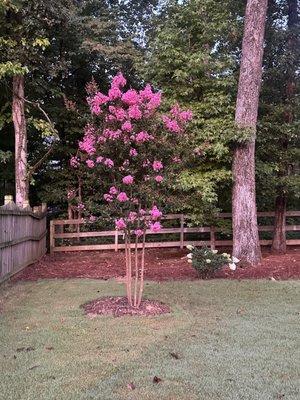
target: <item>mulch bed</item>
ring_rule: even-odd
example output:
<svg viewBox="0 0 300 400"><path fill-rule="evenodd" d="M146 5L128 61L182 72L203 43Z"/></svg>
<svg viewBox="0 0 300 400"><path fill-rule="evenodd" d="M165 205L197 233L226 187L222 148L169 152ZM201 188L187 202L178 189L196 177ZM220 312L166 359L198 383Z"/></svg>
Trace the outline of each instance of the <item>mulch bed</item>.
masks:
<svg viewBox="0 0 300 400"><path fill-rule="evenodd" d="M87 315L92 318L97 315L112 315L116 317L119 317L127 315L130 316L151 316L158 315L170 312L170 308L166 304L156 301L144 299L141 303L140 307L136 308L129 306L128 301L126 297L112 297L109 296L96 299L85 304L82 307Z"/></svg>
<svg viewBox="0 0 300 400"><path fill-rule="evenodd" d="M108 279L115 278L122 279L125 273L124 260L124 252L120 251L116 253L113 251L94 251L92 252L78 252L56 253L52 256L48 255L44 256L39 262L29 266L12 278L13 281L22 280L27 280L32 281L40 279L63 278L75 278ZM239 279L248 279L273 278L277 280L296 279L300 278L300 248L291 248L286 255L272 255L268 250L264 250L262 263L254 267L238 267L236 271L232 271L226 268L216 274L216 278ZM198 279L197 274L185 258L187 251L178 249L150 249L146 251L145 262L145 279L157 281L174 280L189 280Z"/></svg>

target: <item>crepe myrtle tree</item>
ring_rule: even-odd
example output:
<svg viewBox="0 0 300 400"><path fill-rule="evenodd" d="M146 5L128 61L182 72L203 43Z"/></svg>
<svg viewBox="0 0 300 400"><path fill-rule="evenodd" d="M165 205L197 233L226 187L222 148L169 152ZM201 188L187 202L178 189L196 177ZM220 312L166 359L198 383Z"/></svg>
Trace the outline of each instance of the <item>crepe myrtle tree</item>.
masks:
<svg viewBox="0 0 300 400"><path fill-rule="evenodd" d="M120 72L112 80L108 94L103 94L93 85L88 86L88 96L87 100L91 111L91 119L85 128L83 140L79 142L79 148L76 156L72 157L70 163L75 168L86 168L91 172L97 183L111 214L114 218L116 229L124 232L126 272L126 284L127 296L129 305L137 308L141 305L144 283L145 249L145 240L146 232L156 233L161 230L161 222L162 212L159 207L161 202L168 198L170 187L174 185L177 175L181 169L187 142L187 124L192 118L192 113L188 110L183 111L176 103L167 114L162 114L159 110L161 102L161 92L154 92L149 84L139 91L130 88L126 90L126 80Z"/></svg>

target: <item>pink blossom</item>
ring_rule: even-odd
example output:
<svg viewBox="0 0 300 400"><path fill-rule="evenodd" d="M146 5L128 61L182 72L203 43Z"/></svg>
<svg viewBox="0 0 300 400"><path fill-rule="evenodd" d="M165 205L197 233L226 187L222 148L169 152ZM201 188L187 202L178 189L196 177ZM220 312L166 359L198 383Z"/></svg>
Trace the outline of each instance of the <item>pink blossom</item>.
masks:
<svg viewBox="0 0 300 400"><path fill-rule="evenodd" d="M123 176L122 182L127 185L131 185L132 184L134 180L133 176L129 175L128 175L124 177Z"/></svg>
<svg viewBox="0 0 300 400"><path fill-rule="evenodd" d="M113 186L111 188L110 186L109 193L111 195L116 195L118 192L117 188Z"/></svg>
<svg viewBox="0 0 300 400"><path fill-rule="evenodd" d="M95 216L91 215L90 214L89 220L91 223L96 221L97 219Z"/></svg>
<svg viewBox="0 0 300 400"><path fill-rule="evenodd" d="M122 95L122 100L125 104L130 105L136 105L139 101L139 96L135 89L130 89Z"/></svg>
<svg viewBox="0 0 300 400"><path fill-rule="evenodd" d="M151 164L150 163L149 159L146 159L145 162L144 160L142 165L143 167L147 167Z"/></svg>
<svg viewBox="0 0 300 400"><path fill-rule="evenodd" d="M78 203L77 208L78 211L83 211L85 209L85 205L82 203Z"/></svg>
<svg viewBox="0 0 300 400"><path fill-rule="evenodd" d="M108 194L104 194L103 197L107 202L112 202L113 200L113 199L112 195Z"/></svg>
<svg viewBox="0 0 300 400"><path fill-rule="evenodd" d="M74 168L77 168L80 164L80 162L78 158L74 156L72 156L70 160L70 166Z"/></svg>
<svg viewBox="0 0 300 400"><path fill-rule="evenodd" d="M131 122L129 121L127 121L123 123L121 129L122 127L122 130L127 132L131 132L133 128Z"/></svg>
<svg viewBox="0 0 300 400"><path fill-rule="evenodd" d="M121 72L120 72L113 78L111 86L114 87L123 87L125 86L127 82L125 78Z"/></svg>
<svg viewBox="0 0 300 400"><path fill-rule="evenodd" d="M134 232L134 234L138 237L144 236L143 235L143 230L139 229L136 229Z"/></svg>
<svg viewBox="0 0 300 400"><path fill-rule="evenodd" d="M108 96L105 95L100 92L97 92L92 98L88 98L88 103L89 103L91 108L91 112L97 115L101 113L101 105L105 104L109 99Z"/></svg>
<svg viewBox="0 0 300 400"><path fill-rule="evenodd" d="M125 202L129 200L129 199L126 193L124 192L120 192L117 197L117 200L121 202Z"/></svg>
<svg viewBox="0 0 300 400"><path fill-rule="evenodd" d="M150 231L154 233L157 232L159 232L161 230L161 226L160 222L156 221L156 222L150 224Z"/></svg>
<svg viewBox="0 0 300 400"><path fill-rule="evenodd" d="M112 168L114 166L114 162L110 159L106 158L104 161L104 166L105 164L108 168Z"/></svg>
<svg viewBox="0 0 300 400"><path fill-rule="evenodd" d="M93 168L95 165L94 161L89 159L85 161L87 162L86 163L89 168Z"/></svg>
<svg viewBox="0 0 300 400"><path fill-rule="evenodd" d="M94 129L91 129L89 125L85 128L85 134L82 141L79 141L79 149L85 152L90 155L94 154L96 150L95 147L95 136L93 130Z"/></svg>
<svg viewBox="0 0 300 400"><path fill-rule="evenodd" d="M102 163L103 159L104 159L103 156L98 156L96 159L96 163Z"/></svg>
<svg viewBox="0 0 300 400"><path fill-rule="evenodd" d="M155 180L156 182L161 183L163 180L164 179L163 176L159 175L158 174L155 178Z"/></svg>
<svg viewBox="0 0 300 400"><path fill-rule="evenodd" d="M148 141L153 139L153 136L149 134L149 133L145 131L142 131L138 133L137 134L135 137L136 142L141 143Z"/></svg>
<svg viewBox="0 0 300 400"><path fill-rule="evenodd" d="M158 206L153 206L153 207L150 211L150 213L151 217L155 220L161 217L162 216L162 212L156 207Z"/></svg>
<svg viewBox="0 0 300 400"><path fill-rule="evenodd" d="M166 116L163 116L163 121L167 129L172 132L177 133L181 132L181 129L177 121L175 120L173 120Z"/></svg>
<svg viewBox="0 0 300 400"><path fill-rule="evenodd" d="M135 212L131 212L133 211L129 212L128 216L128 220L131 222L134 222L135 221L137 217L137 213Z"/></svg>
<svg viewBox="0 0 300 400"><path fill-rule="evenodd" d="M109 106L109 111L115 116L116 120L121 121L122 121L126 118L127 114L125 110L123 108L119 107Z"/></svg>
<svg viewBox="0 0 300 400"><path fill-rule="evenodd" d="M113 86L113 88L112 86L110 90L109 88L108 97L109 95L109 100L113 100L111 101L121 98L122 94L121 90L116 86Z"/></svg>
<svg viewBox="0 0 300 400"><path fill-rule="evenodd" d="M138 155L138 153L136 149L132 148L131 148L129 153L131 157L134 157Z"/></svg>
<svg viewBox="0 0 300 400"><path fill-rule="evenodd" d="M115 223L116 229L121 230L125 229L126 228L126 224L123 218L121 218L115 221Z"/></svg>
<svg viewBox="0 0 300 400"><path fill-rule="evenodd" d="M161 161L154 161L152 165L154 171L158 171L163 169L163 165Z"/></svg>
<svg viewBox="0 0 300 400"><path fill-rule="evenodd" d="M186 122L190 121L193 117L193 113L189 110L185 111L184 111L180 113L180 117L179 115L181 121Z"/></svg>
<svg viewBox="0 0 300 400"><path fill-rule="evenodd" d="M138 120L142 118L142 113L138 106L134 105L132 106L130 106L128 110L128 114L130 118Z"/></svg>

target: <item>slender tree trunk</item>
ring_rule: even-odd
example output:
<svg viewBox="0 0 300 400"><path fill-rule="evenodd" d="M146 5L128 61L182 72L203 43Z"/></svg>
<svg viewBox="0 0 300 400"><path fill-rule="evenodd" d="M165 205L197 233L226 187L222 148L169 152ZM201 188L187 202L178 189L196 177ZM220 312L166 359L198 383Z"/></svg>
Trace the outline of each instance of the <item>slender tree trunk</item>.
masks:
<svg viewBox="0 0 300 400"><path fill-rule="evenodd" d="M27 167L27 136L24 101L24 76L20 75L13 76L13 90L12 113L15 135L15 180L16 200L16 204L22 207L24 202L28 200L28 190Z"/></svg>
<svg viewBox="0 0 300 400"><path fill-rule="evenodd" d="M274 231L272 245L272 253L278 254L282 254L286 253L286 234L285 230L286 218L286 199L285 195L281 194L276 197L275 206L275 212Z"/></svg>
<svg viewBox="0 0 300 400"><path fill-rule="evenodd" d="M236 125L238 129L246 129L252 135L248 142L242 145L238 145L234 151L233 162L233 177L234 181L232 199L233 229L233 254L243 262L254 265L261 261L261 253L259 241L257 222L256 200L255 185L255 140L258 108L259 94L261 83L262 67L263 47L265 23L267 7L267 0L248 0L246 8L244 32L242 48L242 54L235 118Z"/></svg>
<svg viewBox="0 0 300 400"><path fill-rule="evenodd" d="M285 216L287 199L287 195L280 189L281 192L277 195L275 202L275 213L274 232L272 244L272 252L279 254L286 253L286 243L285 220ZM288 8L288 38L287 45L288 51L292 54L296 52L299 44L299 39L294 29L299 23L299 15L297 7L297 0L287 0ZM294 116L290 107L289 106L295 95L296 85L296 73L294 63L291 63L291 67L287 69L286 91L287 110L285 114L285 122L289 124L293 123ZM283 137L282 147L288 150L289 142ZM289 165L286 169L283 174L284 175L289 173Z"/></svg>

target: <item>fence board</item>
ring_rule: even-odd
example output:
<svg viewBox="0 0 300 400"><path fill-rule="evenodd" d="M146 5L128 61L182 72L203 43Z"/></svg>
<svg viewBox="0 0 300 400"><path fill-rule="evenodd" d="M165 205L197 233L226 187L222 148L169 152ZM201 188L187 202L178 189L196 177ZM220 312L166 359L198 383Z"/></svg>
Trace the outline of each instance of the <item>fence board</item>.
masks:
<svg viewBox="0 0 300 400"><path fill-rule="evenodd" d="M74 251L105 250L116 250L125 248L124 243L120 243L119 238L123 233L113 230L89 232L80 232L80 225L89 226L84 219L76 220L71 219L69 220L52 220L50 226L50 246L51 252ZM217 246L232 246L232 240L219 240L215 237L217 232L222 232L222 228L218 227L188 227L183 225L190 218L182 214L167 214L161 219L166 220L177 220L179 227L171 228L164 228L157 232L146 231L147 236L157 237L157 235L165 235L176 234L179 238L173 240L159 241L159 239L146 242L146 248L173 247L177 247L182 248L188 244L192 244L200 246L204 244L213 248ZM59 245L55 244L57 239L68 239L93 238L100 238L110 238L114 243L104 244L86 244L66 245L63 243ZM210 233L210 240L193 240L187 241L185 234ZM273 232L273 225L260 225L258 228L260 232ZM300 225L286 225L286 231L300 231ZM73 225L77 225L76 232L64 232L64 226ZM288 239L286 245L300 245L300 239ZM274 217L274 212L258 212L259 217ZM296 217L300 216L300 211L287 211L287 217ZM231 217L231 213L220 213L219 218L227 218ZM270 245L272 240L260 240L260 245ZM56 232L56 225L59 229L59 232Z"/></svg>
<svg viewBox="0 0 300 400"><path fill-rule="evenodd" d="M28 265L36 261L46 253L46 204L42 207L34 208L34 212L30 207L20 208L14 202L5 198L5 205L0 207L0 282L8 278Z"/></svg>

